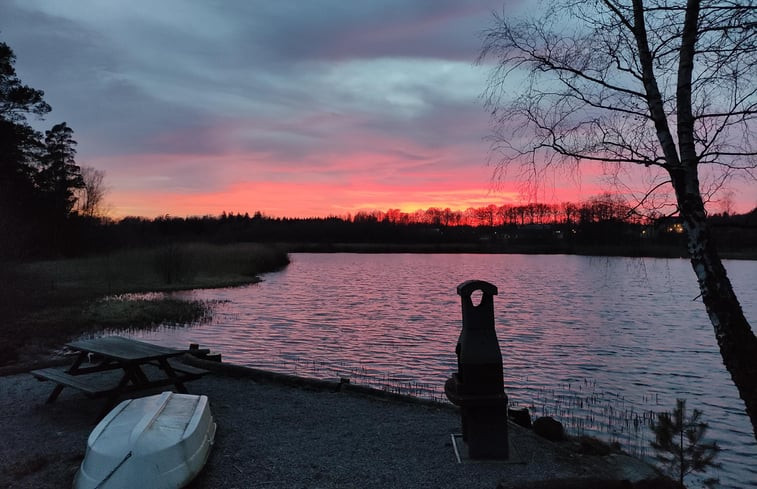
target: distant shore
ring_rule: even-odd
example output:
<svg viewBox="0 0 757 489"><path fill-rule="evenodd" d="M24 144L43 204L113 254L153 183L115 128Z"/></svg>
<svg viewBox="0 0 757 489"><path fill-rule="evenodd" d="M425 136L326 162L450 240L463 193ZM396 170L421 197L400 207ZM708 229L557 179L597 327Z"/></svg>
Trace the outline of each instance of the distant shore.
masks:
<svg viewBox="0 0 757 489"><path fill-rule="evenodd" d="M559 254L593 256L613 256L688 259L687 251L678 246L651 245L647 246L580 245L568 244L563 246L545 245L511 245L499 243L282 243L278 245L292 253L304 252L317 253L451 253L494 254ZM725 259L757 260L757 248L751 249L721 251L720 256Z"/></svg>

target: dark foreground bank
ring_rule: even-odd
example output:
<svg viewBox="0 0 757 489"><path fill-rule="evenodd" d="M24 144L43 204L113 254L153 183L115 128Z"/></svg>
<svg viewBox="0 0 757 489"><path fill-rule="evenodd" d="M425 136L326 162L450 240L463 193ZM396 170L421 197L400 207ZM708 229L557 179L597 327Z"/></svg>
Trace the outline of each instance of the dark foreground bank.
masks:
<svg viewBox="0 0 757 489"><path fill-rule="evenodd" d="M235 366L188 384L192 393L208 395L218 426L216 442L206 467L190 487L196 489L225 487L234 488L306 487L311 488L379 488L398 487L421 488L588 487L588 479L636 481L657 475L653 468L621 453L602 456L580 454L570 443L551 443L514 424L509 431L515 459L507 463L489 462L457 463L450 434L459 432L459 417L453 407L442 404L407 402L397 397L376 396L366 389L338 390L335 383L299 381L290 377L266 377ZM87 436L96 424L100 401L87 399L77 391L65 389L56 403L47 406L44 401L53 386L35 380L29 373L0 377L0 432L4 433L0 450L0 488L68 488L85 452ZM554 484L556 480L580 479L579 485ZM631 487L606 483L600 487Z"/></svg>

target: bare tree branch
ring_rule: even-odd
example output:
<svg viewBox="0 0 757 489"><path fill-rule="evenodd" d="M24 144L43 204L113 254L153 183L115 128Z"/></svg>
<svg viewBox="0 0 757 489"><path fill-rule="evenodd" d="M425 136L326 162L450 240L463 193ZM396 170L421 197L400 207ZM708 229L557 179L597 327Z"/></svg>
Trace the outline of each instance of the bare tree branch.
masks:
<svg viewBox="0 0 757 489"><path fill-rule="evenodd" d="M757 166L757 12L752 1L720 0L607 0L555 0L536 18L522 20L496 16L494 27L486 32L478 64L494 61L483 103L490 112L493 129L490 158L496 158L495 175L499 176L513 164L533 183L555 165L601 162L611 165L631 164L662 168L670 178L650 185L633 212L668 185L675 194L675 205L687 234L690 258L725 364L744 402L757 439L757 340L737 300L709 232L705 205L737 172L753 179Z"/></svg>

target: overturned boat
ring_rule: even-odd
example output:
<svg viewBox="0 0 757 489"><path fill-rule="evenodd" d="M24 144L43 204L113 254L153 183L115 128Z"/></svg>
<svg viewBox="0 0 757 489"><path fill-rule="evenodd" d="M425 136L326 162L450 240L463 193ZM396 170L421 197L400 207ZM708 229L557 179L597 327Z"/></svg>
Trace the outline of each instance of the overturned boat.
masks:
<svg viewBox="0 0 757 489"><path fill-rule="evenodd" d="M160 489L179 488L189 483L200 471L206 462L215 437L216 425L210 411L207 396L166 392L153 396L123 401L101 420L89 436L86 454L74 480L73 489L108 489L123 488Z"/></svg>

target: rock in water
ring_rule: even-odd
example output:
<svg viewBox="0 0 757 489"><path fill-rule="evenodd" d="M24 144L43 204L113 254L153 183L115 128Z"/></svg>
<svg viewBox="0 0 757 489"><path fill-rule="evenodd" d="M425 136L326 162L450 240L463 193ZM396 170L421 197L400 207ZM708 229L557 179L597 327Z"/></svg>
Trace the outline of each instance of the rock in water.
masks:
<svg viewBox="0 0 757 489"><path fill-rule="evenodd" d="M523 408L519 409L508 409L508 415L510 419L517 424L526 428L532 428L531 418L529 413L528 408Z"/></svg>
<svg viewBox="0 0 757 489"><path fill-rule="evenodd" d="M550 416L537 418L533 423L533 429L536 434L551 441L563 441L565 438L563 424L551 417Z"/></svg>

